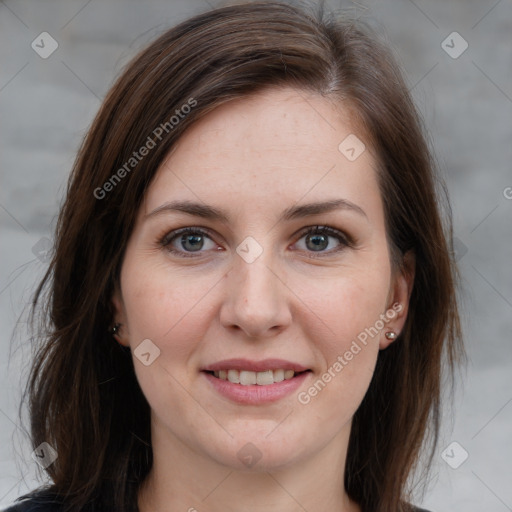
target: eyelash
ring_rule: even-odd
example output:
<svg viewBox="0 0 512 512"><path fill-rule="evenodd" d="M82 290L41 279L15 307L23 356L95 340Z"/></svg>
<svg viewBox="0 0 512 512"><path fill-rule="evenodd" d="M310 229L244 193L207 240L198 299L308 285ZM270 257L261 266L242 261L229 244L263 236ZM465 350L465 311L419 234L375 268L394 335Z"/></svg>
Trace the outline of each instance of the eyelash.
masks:
<svg viewBox="0 0 512 512"><path fill-rule="evenodd" d="M348 235L336 229L326 226L310 226L301 231L297 240L298 241L306 235L313 234L319 234L328 235L337 239L340 243L339 247L326 252L320 251L316 255L314 251L307 251L312 253L310 258L320 258L340 252L347 247L352 248L355 246L354 240ZM198 234L213 239L209 231L198 227L187 227L181 229L175 230L165 234L158 242L160 246L169 252L183 258L196 258L201 256L195 256L193 252L188 252L179 251L171 247L171 244L177 237L189 234ZM197 251L199 255L205 251Z"/></svg>

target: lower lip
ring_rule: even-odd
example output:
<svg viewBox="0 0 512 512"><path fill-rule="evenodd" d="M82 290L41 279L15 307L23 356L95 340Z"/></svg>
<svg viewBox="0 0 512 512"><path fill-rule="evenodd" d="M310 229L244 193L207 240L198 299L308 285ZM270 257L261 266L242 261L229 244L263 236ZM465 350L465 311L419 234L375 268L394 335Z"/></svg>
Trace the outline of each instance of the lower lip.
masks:
<svg viewBox="0 0 512 512"><path fill-rule="evenodd" d="M241 404L248 404L253 405L274 402L296 391L299 387L310 374L310 371L304 372L297 375L290 379L267 385L242 385L218 378L211 374L203 371L202 373L208 380L217 392L235 402Z"/></svg>

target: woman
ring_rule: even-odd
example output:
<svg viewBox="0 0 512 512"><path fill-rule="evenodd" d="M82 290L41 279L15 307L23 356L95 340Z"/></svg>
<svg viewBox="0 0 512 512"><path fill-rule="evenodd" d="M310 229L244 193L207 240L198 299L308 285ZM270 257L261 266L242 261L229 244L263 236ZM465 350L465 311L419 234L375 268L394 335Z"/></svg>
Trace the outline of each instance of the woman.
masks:
<svg viewBox="0 0 512 512"><path fill-rule="evenodd" d="M35 304L46 304L46 336L37 354L28 387L34 457L54 482L28 495L9 511L191 511L246 510L388 512L420 510L411 505L412 476L424 447L428 464L435 452L439 426L441 369L445 360L451 372L463 353L455 292L456 270L450 256L451 224L443 226L433 165L418 116L395 62L363 25L277 2L253 3L217 9L187 20L163 34L129 64L106 98L78 154L57 226L55 251L49 270L36 292Z"/></svg>

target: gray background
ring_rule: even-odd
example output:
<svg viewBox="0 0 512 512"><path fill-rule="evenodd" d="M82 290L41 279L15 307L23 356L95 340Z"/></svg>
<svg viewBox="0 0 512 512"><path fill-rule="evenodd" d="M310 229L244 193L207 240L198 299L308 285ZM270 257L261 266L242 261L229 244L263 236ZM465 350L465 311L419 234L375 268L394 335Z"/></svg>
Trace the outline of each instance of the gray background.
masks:
<svg viewBox="0 0 512 512"><path fill-rule="evenodd" d="M512 271L512 171L512 0L382 0L366 0L359 2L330 2L331 7L342 7L376 25L395 50L435 145L437 157L451 195L458 257L463 279L461 290L463 321L470 362L462 376L453 406L446 409L443 436L435 461L434 478L422 505L436 512L512 511L512 371ZM31 351L23 334L11 341L14 325L27 319L20 316L47 264L44 258L44 237L51 239L56 216L76 150L111 83L135 51L167 27L191 15L220 4L214 0L175 1L55 0L6 0L0 2L0 239L0 350L0 507L35 485L36 468L16 413ZM40 57L30 45L45 30L58 42L58 48L47 60ZM455 59L442 48L449 44L452 53L462 50L462 40L446 38L456 30L470 46ZM456 469L451 468L461 461L466 451L469 457Z"/></svg>

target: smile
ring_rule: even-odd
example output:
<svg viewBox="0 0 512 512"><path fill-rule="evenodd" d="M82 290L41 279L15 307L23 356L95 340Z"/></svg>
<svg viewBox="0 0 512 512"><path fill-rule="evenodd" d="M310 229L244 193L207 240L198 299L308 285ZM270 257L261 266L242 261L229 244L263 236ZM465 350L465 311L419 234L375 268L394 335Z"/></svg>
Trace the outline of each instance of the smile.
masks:
<svg viewBox="0 0 512 512"><path fill-rule="evenodd" d="M261 371L260 372L250 371L241 371L234 369L230 369L228 370L213 371L214 376L220 379L229 381L229 382L246 386L249 385L258 385L260 386L269 385L291 379L295 376L295 370L287 370L281 369Z"/></svg>
<svg viewBox="0 0 512 512"><path fill-rule="evenodd" d="M311 369L296 373L292 370L278 369L258 372L232 370L204 371L200 372L206 379L209 386L216 394L240 405L261 405L277 401L297 391L308 376L312 374Z"/></svg>

